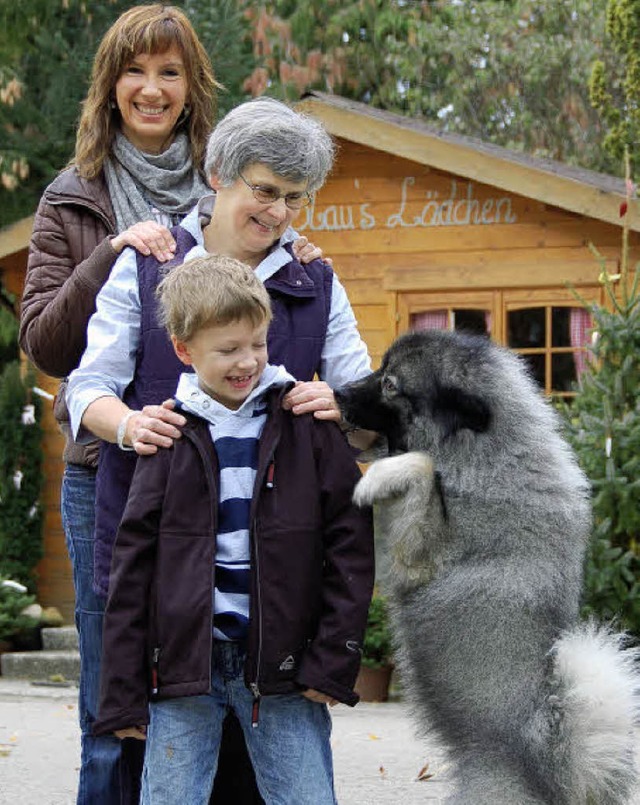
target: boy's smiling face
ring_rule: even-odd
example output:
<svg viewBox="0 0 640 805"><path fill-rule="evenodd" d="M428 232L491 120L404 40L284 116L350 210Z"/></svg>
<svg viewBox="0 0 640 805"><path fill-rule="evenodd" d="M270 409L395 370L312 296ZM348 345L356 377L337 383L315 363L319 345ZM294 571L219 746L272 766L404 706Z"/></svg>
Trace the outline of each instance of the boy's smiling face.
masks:
<svg viewBox="0 0 640 805"><path fill-rule="evenodd" d="M187 341L183 342L172 336L172 342L178 358L186 365L192 365L197 373L200 387L206 393L229 409L237 410L258 384L267 362L267 339L268 321L256 326L248 317L222 325L207 325L201 328Z"/></svg>

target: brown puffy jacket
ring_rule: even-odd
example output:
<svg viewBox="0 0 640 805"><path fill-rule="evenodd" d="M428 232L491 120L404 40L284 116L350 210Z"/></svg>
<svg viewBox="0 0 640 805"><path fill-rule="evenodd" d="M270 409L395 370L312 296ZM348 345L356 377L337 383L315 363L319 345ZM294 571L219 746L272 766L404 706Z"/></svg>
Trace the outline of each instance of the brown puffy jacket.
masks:
<svg viewBox="0 0 640 805"><path fill-rule="evenodd" d="M30 246L26 279L21 308L19 340L20 346L39 369L53 377L66 377L78 364L86 346L86 331L89 320L95 309L96 297L109 275L117 256L110 243L111 236L115 233L115 219L111 202L103 176L91 181L81 178L73 167L61 173L45 190L36 213ZM64 461L91 466L97 466L97 442L81 446L72 441L64 396L64 382L57 395L54 411L66 439Z"/></svg>

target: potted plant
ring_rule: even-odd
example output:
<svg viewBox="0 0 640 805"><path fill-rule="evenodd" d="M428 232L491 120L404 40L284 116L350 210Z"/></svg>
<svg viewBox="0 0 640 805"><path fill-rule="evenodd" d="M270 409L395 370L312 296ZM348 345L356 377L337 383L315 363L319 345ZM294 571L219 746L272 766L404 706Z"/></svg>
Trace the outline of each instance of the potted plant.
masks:
<svg viewBox="0 0 640 805"><path fill-rule="evenodd" d="M392 641L389 623L388 607L386 597L375 592L370 604L366 629L363 644L363 652L360 672L356 681L355 689L362 701L386 701L388 697L389 682L393 668L393 654Z"/></svg>
<svg viewBox="0 0 640 805"><path fill-rule="evenodd" d="M37 629L39 622L38 618L30 614L28 608L35 603L35 597L27 593L27 588L17 582L0 578L0 652L19 647L20 640L31 634Z"/></svg>

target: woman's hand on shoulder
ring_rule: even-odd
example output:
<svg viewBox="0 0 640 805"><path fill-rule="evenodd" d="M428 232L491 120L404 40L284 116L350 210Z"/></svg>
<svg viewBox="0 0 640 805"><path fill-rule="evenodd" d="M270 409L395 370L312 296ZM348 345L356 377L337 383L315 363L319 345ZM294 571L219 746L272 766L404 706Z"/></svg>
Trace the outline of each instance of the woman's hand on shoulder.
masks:
<svg viewBox="0 0 640 805"><path fill-rule="evenodd" d="M310 263L314 260L321 259L330 266L333 266L333 260L329 257L323 257L322 249L309 241L304 235L293 242L293 253L297 260L304 264Z"/></svg>
<svg viewBox="0 0 640 805"><path fill-rule="evenodd" d="M147 405L127 423L125 442L131 444L138 455L151 455L157 452L158 448L170 448L175 440L181 437L180 429L186 422L184 417L173 410L174 404L173 400L167 400L161 405Z"/></svg>
<svg viewBox="0 0 640 805"><path fill-rule="evenodd" d="M307 382L298 382L285 396L283 400L283 409L292 411L295 416L306 413L313 413L314 417L318 419L339 422L341 421L341 413L334 396L333 391L325 381L311 381Z"/></svg>
<svg viewBox="0 0 640 805"><path fill-rule="evenodd" d="M127 246L133 247L142 254L146 256L151 255L159 261L164 262L173 258L176 246L175 240L168 228L152 220L137 223L120 233L111 239L111 246L118 255Z"/></svg>

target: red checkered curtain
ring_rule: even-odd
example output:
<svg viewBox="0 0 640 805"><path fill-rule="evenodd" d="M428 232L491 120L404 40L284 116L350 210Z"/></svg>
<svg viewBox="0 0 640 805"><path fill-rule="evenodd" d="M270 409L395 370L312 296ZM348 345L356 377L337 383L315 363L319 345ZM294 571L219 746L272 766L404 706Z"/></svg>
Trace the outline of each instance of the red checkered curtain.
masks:
<svg viewBox="0 0 640 805"><path fill-rule="evenodd" d="M411 315L410 324L410 329L416 331L442 329L448 329L448 310L434 310L432 311L427 311Z"/></svg>
<svg viewBox="0 0 640 805"><path fill-rule="evenodd" d="M591 314L586 310L582 308L572 308L570 312L570 342L572 347L577 348L585 347L589 344L590 336L590 331L593 326ZM580 349L574 353L574 359L576 370L576 376L578 380L587 368L587 365L590 359L590 353L584 349Z"/></svg>

